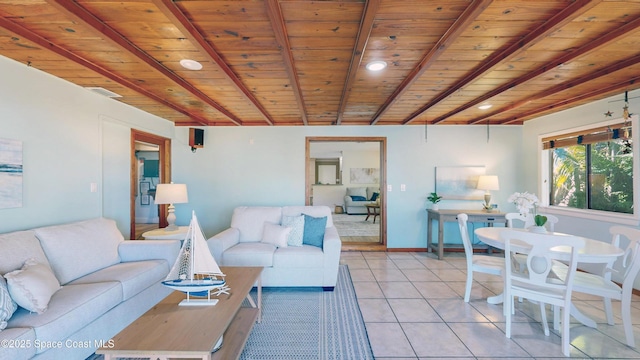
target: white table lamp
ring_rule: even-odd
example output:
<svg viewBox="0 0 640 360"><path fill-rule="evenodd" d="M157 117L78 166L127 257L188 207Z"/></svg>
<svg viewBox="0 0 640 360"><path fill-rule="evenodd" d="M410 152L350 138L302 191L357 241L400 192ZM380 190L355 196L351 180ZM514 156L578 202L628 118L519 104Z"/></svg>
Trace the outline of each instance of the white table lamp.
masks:
<svg viewBox="0 0 640 360"><path fill-rule="evenodd" d="M499 181L497 175L482 175L478 177L477 189L485 190L484 198L485 204L483 205L484 209L490 211L491 207L490 200L491 202L491 195L490 190L499 190Z"/></svg>
<svg viewBox="0 0 640 360"><path fill-rule="evenodd" d="M174 204L181 203L188 203L188 197L186 184L176 184L172 183L170 184L158 184L156 188L155 204L169 204L167 220L168 226L164 229L167 231L173 231L179 228L175 225L176 217Z"/></svg>

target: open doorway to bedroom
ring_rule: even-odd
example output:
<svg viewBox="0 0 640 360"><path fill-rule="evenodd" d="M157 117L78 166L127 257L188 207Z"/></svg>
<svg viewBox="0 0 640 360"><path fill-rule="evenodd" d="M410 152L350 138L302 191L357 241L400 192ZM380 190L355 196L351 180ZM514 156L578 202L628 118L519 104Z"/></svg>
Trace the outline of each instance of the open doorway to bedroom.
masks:
<svg viewBox="0 0 640 360"><path fill-rule="evenodd" d="M306 168L305 201L307 205L326 205L332 209L334 223L343 242L343 250L377 251L386 250L386 137L306 137Z"/></svg>

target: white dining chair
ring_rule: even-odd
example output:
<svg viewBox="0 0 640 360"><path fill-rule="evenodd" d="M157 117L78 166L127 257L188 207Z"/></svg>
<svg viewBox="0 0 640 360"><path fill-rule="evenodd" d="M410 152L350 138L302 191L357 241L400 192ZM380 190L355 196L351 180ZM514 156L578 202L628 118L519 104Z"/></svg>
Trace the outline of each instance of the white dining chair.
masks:
<svg viewBox="0 0 640 360"><path fill-rule="evenodd" d="M584 247L584 239L573 236L546 234L540 234L516 230L506 230L500 235L505 244L505 296L504 301L506 321L506 337L511 338L512 307L516 296L537 302L541 312L541 319L545 335L549 337L549 327L546 316L546 303L553 306L554 311L562 310L561 332L562 342L562 351L565 356L570 356L570 310L573 281L576 271L578 251ZM559 254L552 251L553 247L566 246L571 248L569 264L565 278L561 280L553 276L552 269L554 260ZM514 253L514 244L519 248L519 253L523 253L522 248L526 248L526 260L527 272L521 273L511 267L512 259L510 255Z"/></svg>
<svg viewBox="0 0 640 360"><path fill-rule="evenodd" d="M555 225L558 223L559 219L555 215L549 214L539 213L539 215L542 215L547 217L546 227L548 231L553 232L555 231Z"/></svg>
<svg viewBox="0 0 640 360"><path fill-rule="evenodd" d="M512 228L526 228L530 226L534 225L532 217L515 212L505 214L506 223L507 227Z"/></svg>
<svg viewBox="0 0 640 360"><path fill-rule="evenodd" d="M467 224L468 218L467 214L462 213L457 215L458 223L465 252L467 268L467 274L464 301L469 302L473 279L473 272L480 272L500 276L504 267L504 258L495 256L484 255L478 254L474 254L472 244L469 236Z"/></svg>
<svg viewBox="0 0 640 360"><path fill-rule="evenodd" d="M613 226L609 229L612 236L612 245L626 249L624 254L617 262L620 267L606 267L601 275L584 272L578 272L575 277L574 284L574 291L602 297L608 325L615 325L611 299L621 300L621 314L627 345L631 347L635 347L631 310L631 300L634 282L637 275L640 270L640 229L618 226ZM565 264L555 264L553 269L558 277L565 278L568 270ZM622 287L611 279L613 274L618 274L622 281ZM628 244L621 247L621 239Z"/></svg>

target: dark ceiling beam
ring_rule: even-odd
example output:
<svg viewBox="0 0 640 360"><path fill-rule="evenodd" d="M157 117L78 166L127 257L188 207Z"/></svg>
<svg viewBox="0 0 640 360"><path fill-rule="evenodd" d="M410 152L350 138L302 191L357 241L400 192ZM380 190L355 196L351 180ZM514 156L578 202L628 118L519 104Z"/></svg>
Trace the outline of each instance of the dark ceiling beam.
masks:
<svg viewBox="0 0 640 360"><path fill-rule="evenodd" d="M367 0L364 9L359 28L346 79L343 89L339 104L336 122L337 126L341 124L347 102L355 82L357 72L362 62L363 55L369 39L373 26L376 14L378 10L381 0Z"/></svg>
<svg viewBox="0 0 640 360"><path fill-rule="evenodd" d="M83 24L96 31L101 37L136 57L187 91L218 111L225 116L231 121L237 125L242 125L242 121L233 114L217 103L201 91L166 67L127 39L115 30L89 12L79 4L73 0L46 0L46 2L78 23Z"/></svg>
<svg viewBox="0 0 640 360"><path fill-rule="evenodd" d="M621 92L638 88L637 84L640 82L640 75L599 89L584 93L574 97L560 101L556 103L549 105L524 113L518 115L499 122L499 125L509 124L523 121L534 116L540 116L545 114L543 113L552 111L557 112L570 105L577 102L586 100L593 101Z"/></svg>
<svg viewBox="0 0 640 360"><path fill-rule="evenodd" d="M406 77L374 115L369 125L375 125L380 119L402 95L448 48L468 27L494 0L474 0L472 4L467 7L461 15L442 36L438 41L425 55L418 64Z"/></svg>
<svg viewBox="0 0 640 360"><path fill-rule="evenodd" d="M151 0L154 4L171 22L175 26L178 28L199 51L207 55L211 61L217 65L226 77L243 96L248 101L261 113L267 123L270 125L274 124L273 120L268 112L247 88L206 39L202 35L200 31L195 27L178 7L173 0Z"/></svg>
<svg viewBox="0 0 640 360"><path fill-rule="evenodd" d="M273 29L275 37L283 57L285 67L291 84L292 90L296 99L301 117L304 125L308 125L307 111L298 76L295 66L295 61L291 52L291 47L288 38L285 21L279 4L279 0L266 0L265 4L268 16Z"/></svg>
<svg viewBox="0 0 640 360"><path fill-rule="evenodd" d="M637 18L611 31L606 33L596 40L591 41L580 47L547 63L543 66L520 77L485 94L446 114L434 119L433 124L443 121L449 117L472 107L476 106L489 99L537 77L555 68L596 50L604 46L618 38L626 35L630 32L636 30L640 25L640 18Z"/></svg>
<svg viewBox="0 0 640 360"><path fill-rule="evenodd" d="M19 37L27 40L37 45L46 50L51 51L92 71L119 84L150 98L155 101L189 117L195 121L200 125L209 125L208 121L192 114L183 108L170 102L159 96L139 86L112 72L57 45L25 28L20 25L8 20L6 16L0 16L0 27L1 27L13 33Z"/></svg>
<svg viewBox="0 0 640 360"><path fill-rule="evenodd" d="M487 73L503 61L525 51L529 48L547 37L547 36L573 20L577 16L591 9L601 2L601 0L596 1L584 0L579 0L574 2L548 20L536 29L530 32L519 41L509 46L505 49L496 54L492 55L490 59L482 62L482 64L464 77L453 86L436 97L416 111L403 121L403 124L408 124L414 120L426 111L460 90L465 86ZM432 123L436 123L445 120L439 118Z"/></svg>
<svg viewBox="0 0 640 360"><path fill-rule="evenodd" d="M579 86L588 82L626 68L640 63L640 54L603 68L580 78L568 81L533 95L528 96L523 100L502 108L492 113L474 119L468 122L470 124L477 124L503 113L516 109L533 101L539 100L556 94L562 91Z"/></svg>

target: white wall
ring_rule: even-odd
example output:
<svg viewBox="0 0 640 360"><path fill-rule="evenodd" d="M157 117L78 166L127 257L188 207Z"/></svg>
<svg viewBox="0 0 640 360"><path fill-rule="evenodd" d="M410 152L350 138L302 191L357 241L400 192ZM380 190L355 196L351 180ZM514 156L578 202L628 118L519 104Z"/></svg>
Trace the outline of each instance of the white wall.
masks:
<svg viewBox="0 0 640 360"><path fill-rule="evenodd" d="M188 183L190 203L175 205L179 223L188 222L191 209L195 209L208 237L228 226L233 208L240 205L284 205L304 203L305 165L305 136L387 136L387 182L394 188L388 195L388 247L393 248L426 248L426 196L435 189L435 166L468 165L485 165L488 173L499 175L502 189L494 194L493 200L502 208L507 208L506 197L515 190L519 172L521 133L521 126L491 126L489 142L485 126L435 126L429 128L427 141L423 126L337 126L315 127L217 127L205 129L205 147L192 154L188 146L188 128L176 128L176 138L173 144L173 181ZM443 201L440 208L464 208L481 209L481 202ZM456 228L446 229L447 237L458 237ZM400 192L400 184L406 184L406 192Z"/></svg>
<svg viewBox="0 0 640 360"><path fill-rule="evenodd" d="M11 209L0 209L0 233L97 217L103 215L116 218L121 231L128 235L129 227L129 134L132 127L172 138L174 127L172 123L89 91L44 73L36 69L0 56L0 137L23 141L23 207ZM98 184L98 192L90 192L90 183Z"/></svg>

